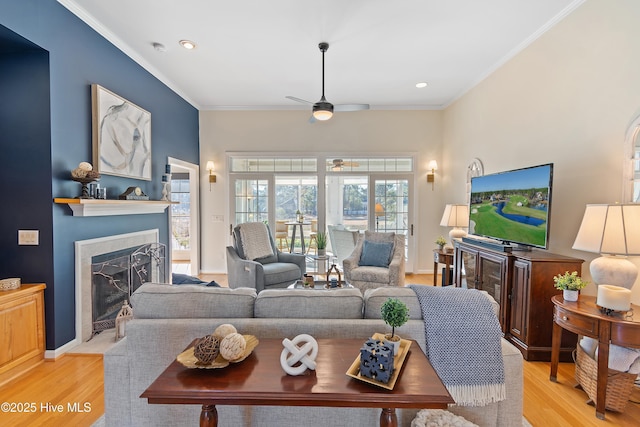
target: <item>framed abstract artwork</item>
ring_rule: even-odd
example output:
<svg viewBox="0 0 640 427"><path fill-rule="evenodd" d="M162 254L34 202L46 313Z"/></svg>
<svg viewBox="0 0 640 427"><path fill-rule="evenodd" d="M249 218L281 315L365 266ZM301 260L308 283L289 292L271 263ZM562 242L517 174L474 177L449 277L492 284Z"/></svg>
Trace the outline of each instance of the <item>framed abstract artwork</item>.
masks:
<svg viewBox="0 0 640 427"><path fill-rule="evenodd" d="M92 124L93 146L93 164L101 174L113 175L143 180L151 180L151 113L97 84L92 84Z"/></svg>

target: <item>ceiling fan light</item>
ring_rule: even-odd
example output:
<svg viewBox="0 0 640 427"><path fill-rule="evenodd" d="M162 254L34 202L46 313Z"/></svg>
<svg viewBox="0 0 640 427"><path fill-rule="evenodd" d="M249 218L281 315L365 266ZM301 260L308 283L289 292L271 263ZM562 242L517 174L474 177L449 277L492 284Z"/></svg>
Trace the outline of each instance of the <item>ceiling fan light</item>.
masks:
<svg viewBox="0 0 640 427"><path fill-rule="evenodd" d="M334 108L332 104L322 99L321 101L316 103L313 107L313 117L317 120L324 121L328 120L332 117Z"/></svg>
<svg viewBox="0 0 640 427"><path fill-rule="evenodd" d="M317 120L324 121L328 120L332 117L333 113L332 111L326 110L315 110L313 113L314 118Z"/></svg>

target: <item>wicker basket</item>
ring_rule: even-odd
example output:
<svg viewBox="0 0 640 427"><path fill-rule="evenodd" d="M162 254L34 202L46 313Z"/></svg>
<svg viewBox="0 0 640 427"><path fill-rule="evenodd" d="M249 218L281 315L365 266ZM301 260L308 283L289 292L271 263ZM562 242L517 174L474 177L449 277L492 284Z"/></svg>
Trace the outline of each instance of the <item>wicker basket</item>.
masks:
<svg viewBox="0 0 640 427"><path fill-rule="evenodd" d="M622 412L625 408L633 388L636 375L618 371L612 369L608 369L608 377L606 391L606 399L605 406L607 410ZM597 361L586 354L578 342L577 346L575 360L575 378L580 385L585 391L591 400L595 402L597 397Z"/></svg>
<svg viewBox="0 0 640 427"><path fill-rule="evenodd" d="M8 278L6 279L1 279L0 282L0 291L7 291L19 289L21 286L21 279L19 278Z"/></svg>

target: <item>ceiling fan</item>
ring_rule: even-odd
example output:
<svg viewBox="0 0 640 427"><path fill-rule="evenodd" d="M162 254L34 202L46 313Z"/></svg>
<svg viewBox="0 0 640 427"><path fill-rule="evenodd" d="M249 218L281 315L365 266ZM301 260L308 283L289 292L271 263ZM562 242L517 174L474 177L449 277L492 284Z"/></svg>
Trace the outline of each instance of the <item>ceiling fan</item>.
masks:
<svg viewBox="0 0 640 427"><path fill-rule="evenodd" d="M345 161L342 159L333 159L332 162L327 162L328 166L330 166L333 171L339 171L343 169L343 167L358 167L359 163L358 162L350 161Z"/></svg>
<svg viewBox="0 0 640 427"><path fill-rule="evenodd" d="M329 120L332 116L334 111L357 111L370 109L369 104L340 104L335 106L326 100L324 92L324 53L329 49L329 44L325 42L321 42L318 46L322 54L322 96L320 100L315 103L291 96L287 96L285 97L294 101L310 105L312 105L312 116L309 121L312 123L318 120L324 121Z"/></svg>

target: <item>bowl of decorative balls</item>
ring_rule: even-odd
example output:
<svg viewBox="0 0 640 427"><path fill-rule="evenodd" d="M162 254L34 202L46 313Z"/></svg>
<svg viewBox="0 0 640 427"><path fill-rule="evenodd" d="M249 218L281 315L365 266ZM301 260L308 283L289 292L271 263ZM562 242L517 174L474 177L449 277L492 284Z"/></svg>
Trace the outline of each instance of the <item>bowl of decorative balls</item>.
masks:
<svg viewBox="0 0 640 427"><path fill-rule="evenodd" d="M177 356L177 361L187 368L214 369L225 368L231 363L237 363L242 361L248 357L259 342L255 336L240 334L232 324L222 324L216 328L212 334L196 339L193 346L189 348Z"/></svg>

